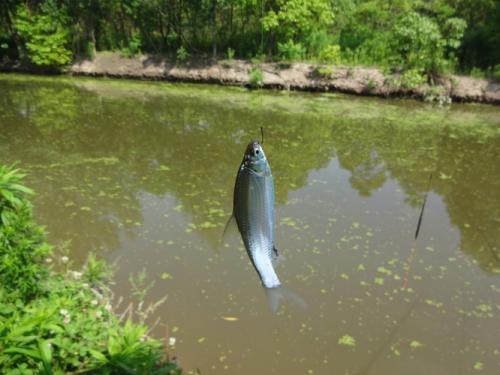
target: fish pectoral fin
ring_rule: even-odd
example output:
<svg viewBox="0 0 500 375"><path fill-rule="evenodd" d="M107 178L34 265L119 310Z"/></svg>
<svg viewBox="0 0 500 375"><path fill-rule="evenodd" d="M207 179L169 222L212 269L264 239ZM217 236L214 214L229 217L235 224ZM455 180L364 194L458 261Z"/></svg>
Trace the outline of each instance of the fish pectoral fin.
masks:
<svg viewBox="0 0 500 375"><path fill-rule="evenodd" d="M219 248L222 248L225 243L229 242L229 240L232 236L233 234L238 232L237 229L237 224L236 219L234 215L231 215L226 224L219 243Z"/></svg>

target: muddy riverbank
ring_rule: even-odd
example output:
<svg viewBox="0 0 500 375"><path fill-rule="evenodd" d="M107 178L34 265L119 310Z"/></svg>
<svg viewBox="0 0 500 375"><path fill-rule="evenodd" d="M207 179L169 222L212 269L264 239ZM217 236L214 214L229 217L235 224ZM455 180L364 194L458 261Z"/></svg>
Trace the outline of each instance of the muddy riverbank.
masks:
<svg viewBox="0 0 500 375"><path fill-rule="evenodd" d="M399 74L387 74L376 68L364 67L349 67L300 63L254 63L243 60L223 60L217 61L198 59L180 64L166 57L155 55L141 55L126 57L118 53L100 52L93 59L77 61L65 71L70 75L101 76L120 78L205 83L212 83L224 85L236 85L274 89L307 91L336 92L359 95L386 97L408 97L432 101L475 102L494 104L500 104L500 83L485 79L454 75L442 78L432 86L427 83L412 87L405 87Z"/></svg>

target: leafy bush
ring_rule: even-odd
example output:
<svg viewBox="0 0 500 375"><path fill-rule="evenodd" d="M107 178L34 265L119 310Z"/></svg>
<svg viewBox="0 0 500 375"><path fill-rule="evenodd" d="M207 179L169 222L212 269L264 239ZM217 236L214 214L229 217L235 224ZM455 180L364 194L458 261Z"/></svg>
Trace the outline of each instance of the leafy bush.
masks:
<svg viewBox="0 0 500 375"><path fill-rule="evenodd" d="M124 324L114 313L111 306L111 293L106 284L110 275L109 268L92 254L82 271L71 270L67 257L61 258L62 269L57 273L49 273L44 262L46 256L55 256L45 241L42 229L32 221L31 206L24 196L32 191L20 184L23 175L13 168L0 166L0 374L52 374L89 372L99 374L182 374L181 370L166 358L161 342L147 337L147 326L133 323L128 319Z"/></svg>
<svg viewBox="0 0 500 375"><path fill-rule="evenodd" d="M406 71L401 75L400 82L400 86L407 89L412 89L426 82L426 78L424 74L420 71L416 69L411 69Z"/></svg>
<svg viewBox="0 0 500 375"><path fill-rule="evenodd" d="M87 42L86 44L85 42L85 47L84 51L85 55L86 56L91 59L94 59L95 57L96 50L95 45L95 43L91 42Z"/></svg>
<svg viewBox="0 0 500 375"><path fill-rule="evenodd" d="M250 59L251 64L253 65L257 65L261 64L266 61L266 55L264 54L258 54L254 56Z"/></svg>
<svg viewBox="0 0 500 375"><path fill-rule="evenodd" d="M278 50L283 58L291 60L299 59L305 56L306 48L309 53L314 55L330 42L329 38L328 31L334 20L334 14L330 0L316 0L312 1L296 0L278 1L279 6L277 11L270 9L261 19L261 23L263 30L275 33L277 40L287 40L287 43L278 43Z"/></svg>
<svg viewBox="0 0 500 375"><path fill-rule="evenodd" d="M317 67L314 71L314 76L321 78L333 78L335 72L333 67L329 66L320 66L322 67Z"/></svg>
<svg viewBox="0 0 500 375"><path fill-rule="evenodd" d="M126 56L129 57L136 55L141 52L141 48L142 42L140 34L136 32L134 32L128 42L128 45L120 51Z"/></svg>
<svg viewBox="0 0 500 375"><path fill-rule="evenodd" d="M302 41L306 48L308 58L309 57L316 57L320 56L321 52L328 48L329 46L336 45L338 41L338 39L329 34L327 30L321 29L320 30L312 29L309 35L305 37Z"/></svg>
<svg viewBox="0 0 500 375"><path fill-rule="evenodd" d="M438 25L430 19L415 12L411 12L399 19L394 28L394 46L399 55L402 64L407 68L412 68L433 69L442 55L443 41Z"/></svg>
<svg viewBox="0 0 500 375"><path fill-rule="evenodd" d="M61 10L57 12L50 3L44 3L41 8L41 14L31 14L25 3L19 5L16 11L15 26L18 33L24 42L26 56L28 60L37 65L49 67L52 66L60 66L68 64L72 58L72 53L67 47L70 41L68 29L68 16Z"/></svg>
<svg viewBox="0 0 500 375"><path fill-rule="evenodd" d="M423 72L416 69L409 69L400 75L396 75L389 77L387 82L391 85L399 88L403 88L409 90L414 89L420 85L426 82L427 78Z"/></svg>
<svg viewBox="0 0 500 375"><path fill-rule="evenodd" d="M486 72L476 67L475 67L470 70L469 75L475 78L485 78L486 76Z"/></svg>
<svg viewBox="0 0 500 375"><path fill-rule="evenodd" d="M322 50L319 55L319 61L323 63L332 64L336 64L340 63L340 46L336 44L334 45L329 45Z"/></svg>
<svg viewBox="0 0 500 375"><path fill-rule="evenodd" d="M431 19L416 12L410 12L399 19L394 26L393 35L394 35L393 42L394 62L402 64L405 69L418 69L423 70L430 76L439 74L453 67L455 60L452 53L460 46L460 41L466 26L465 21L457 18L449 18L444 24L441 30L437 23Z"/></svg>
<svg viewBox="0 0 500 375"><path fill-rule="evenodd" d="M305 55L305 49L301 43L294 43L291 39L284 43L278 43L278 49L280 56L282 59L291 61L304 59Z"/></svg>
<svg viewBox="0 0 500 375"><path fill-rule="evenodd" d="M177 49L176 56L177 62L181 63L185 63L189 57L189 54L183 45Z"/></svg>
<svg viewBox="0 0 500 375"><path fill-rule="evenodd" d="M7 293L11 293L23 301L27 301L41 294L43 289L40 283L47 275L47 271L42 263L44 258L51 253L51 248L44 241L44 233L42 228L33 223L30 204L24 196L33 192L24 186L20 182L24 175L12 167L0 166L0 283Z"/></svg>
<svg viewBox="0 0 500 375"><path fill-rule="evenodd" d="M257 67L253 67L249 73L249 82L252 87L262 87L264 82L263 79L263 73L261 69Z"/></svg>
<svg viewBox="0 0 500 375"><path fill-rule="evenodd" d="M384 67L388 67L392 64L394 59L391 56L391 51L389 45L389 37L384 33L379 33L372 38L366 40L359 46L353 49L347 48L342 51L342 62L352 65L372 65Z"/></svg>
<svg viewBox="0 0 500 375"><path fill-rule="evenodd" d="M500 80L500 64L496 64L491 70L491 74L492 78L496 80Z"/></svg>
<svg viewBox="0 0 500 375"><path fill-rule="evenodd" d="M476 67L474 67L469 71L469 75L476 78L487 78L492 79L496 81L500 81L500 64L496 65L484 70Z"/></svg>

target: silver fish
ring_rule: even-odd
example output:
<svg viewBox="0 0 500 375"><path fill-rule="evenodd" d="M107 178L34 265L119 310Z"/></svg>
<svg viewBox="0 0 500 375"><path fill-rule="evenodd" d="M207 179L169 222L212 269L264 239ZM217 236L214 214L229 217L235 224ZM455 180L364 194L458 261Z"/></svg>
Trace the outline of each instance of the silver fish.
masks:
<svg viewBox="0 0 500 375"><path fill-rule="evenodd" d="M274 245L275 233L274 194L274 184L270 167L260 143L254 140L249 143L246 149L243 160L238 171L234 188L233 207L233 214L246 249L254 266L265 288L276 288L281 284L273 266L273 261L278 255Z"/></svg>

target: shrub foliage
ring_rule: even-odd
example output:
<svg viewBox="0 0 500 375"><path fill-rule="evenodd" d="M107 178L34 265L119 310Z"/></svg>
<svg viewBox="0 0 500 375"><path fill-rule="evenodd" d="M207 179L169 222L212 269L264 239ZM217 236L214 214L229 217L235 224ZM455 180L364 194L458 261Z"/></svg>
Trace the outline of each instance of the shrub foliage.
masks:
<svg viewBox="0 0 500 375"><path fill-rule="evenodd" d="M133 323L130 319L123 323L112 310L111 293L107 287L109 268L104 262L91 255L84 269L77 271L71 269L67 257L61 262L61 270L56 273L47 267L46 261L56 258L53 249L46 243L43 228L34 223L32 216L32 208L26 196L33 193L21 183L23 175L16 168L0 166L0 373L13 375L78 373L85 372L99 374L181 374L181 370L167 358L161 342L147 336L147 326Z"/></svg>

